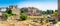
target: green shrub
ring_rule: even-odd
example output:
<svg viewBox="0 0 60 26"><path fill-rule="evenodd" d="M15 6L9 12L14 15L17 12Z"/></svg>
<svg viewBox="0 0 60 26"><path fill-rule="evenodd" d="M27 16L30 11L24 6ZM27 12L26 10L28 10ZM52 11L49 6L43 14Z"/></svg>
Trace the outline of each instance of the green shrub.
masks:
<svg viewBox="0 0 60 26"><path fill-rule="evenodd" d="M26 15L23 13L21 13L20 19L25 20L27 19L27 15Z"/></svg>
<svg viewBox="0 0 60 26"><path fill-rule="evenodd" d="M4 17L7 21L8 17L12 16L16 16L16 14L12 14L12 10L10 9L8 11L7 9L4 13L3 11L3 14Z"/></svg>
<svg viewBox="0 0 60 26"><path fill-rule="evenodd" d="M3 15L6 21L8 18L8 14L7 13L3 13Z"/></svg>
<svg viewBox="0 0 60 26"><path fill-rule="evenodd" d="M10 9L7 11L5 11L9 14L12 14L12 10Z"/></svg>

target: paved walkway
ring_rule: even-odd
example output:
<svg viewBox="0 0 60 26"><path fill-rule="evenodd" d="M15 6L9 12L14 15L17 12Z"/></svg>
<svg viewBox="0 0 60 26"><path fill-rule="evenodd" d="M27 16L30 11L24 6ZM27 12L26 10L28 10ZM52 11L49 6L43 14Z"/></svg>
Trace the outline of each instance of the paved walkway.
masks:
<svg viewBox="0 0 60 26"><path fill-rule="evenodd" d="M55 23L55 26L60 26L60 22L59 21L56 25Z"/></svg>

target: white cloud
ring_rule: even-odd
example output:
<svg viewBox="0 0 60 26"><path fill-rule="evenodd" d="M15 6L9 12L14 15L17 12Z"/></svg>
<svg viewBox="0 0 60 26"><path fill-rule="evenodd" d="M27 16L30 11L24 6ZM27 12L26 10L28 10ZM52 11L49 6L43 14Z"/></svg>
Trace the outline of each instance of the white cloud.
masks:
<svg viewBox="0 0 60 26"><path fill-rule="evenodd" d="M57 3L46 3L48 2L42 3L37 3L39 2L36 3L28 2L24 2L22 3L18 3L18 6L21 7L33 7L31 6L36 7L40 10L48 10L46 9L52 10L56 10L58 7Z"/></svg>

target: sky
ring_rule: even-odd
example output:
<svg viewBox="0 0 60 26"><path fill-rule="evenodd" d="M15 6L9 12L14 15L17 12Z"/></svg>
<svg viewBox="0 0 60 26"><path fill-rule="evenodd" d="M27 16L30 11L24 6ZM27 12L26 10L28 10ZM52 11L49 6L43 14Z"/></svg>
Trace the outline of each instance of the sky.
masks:
<svg viewBox="0 0 60 26"><path fill-rule="evenodd" d="M57 10L58 8L58 0L0 0L0 7L6 7L10 5L18 5L19 8L26 7L35 7L39 9L40 10L44 10L42 11L49 10Z"/></svg>

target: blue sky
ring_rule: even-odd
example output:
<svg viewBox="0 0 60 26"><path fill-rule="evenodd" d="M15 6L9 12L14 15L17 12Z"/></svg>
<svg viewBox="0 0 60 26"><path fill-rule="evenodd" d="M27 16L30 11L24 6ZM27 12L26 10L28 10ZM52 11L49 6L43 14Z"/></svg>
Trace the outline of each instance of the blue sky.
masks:
<svg viewBox="0 0 60 26"><path fill-rule="evenodd" d="M0 7L5 7L11 5L19 5L17 6L21 8L22 7L36 7L40 10L49 10L47 9L52 10L56 10L58 8L58 4L57 0L0 0Z"/></svg>

